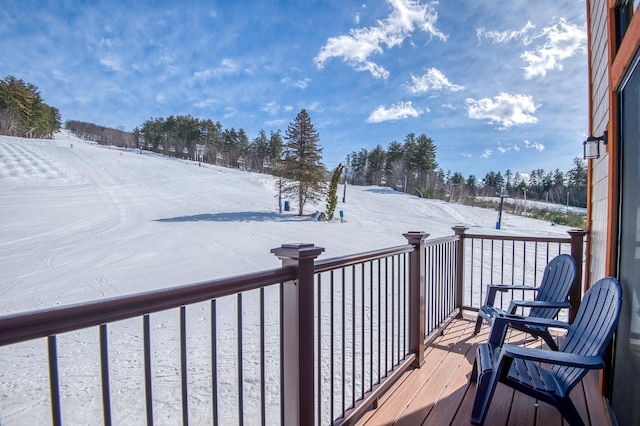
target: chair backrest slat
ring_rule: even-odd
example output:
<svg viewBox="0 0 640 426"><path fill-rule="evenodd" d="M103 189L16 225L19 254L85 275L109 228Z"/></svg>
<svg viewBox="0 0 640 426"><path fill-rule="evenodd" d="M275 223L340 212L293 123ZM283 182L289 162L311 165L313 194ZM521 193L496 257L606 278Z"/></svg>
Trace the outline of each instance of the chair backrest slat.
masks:
<svg viewBox="0 0 640 426"><path fill-rule="evenodd" d="M570 291L575 279L576 273L576 267L574 258L568 254L560 254L551 260L545 268L542 280L535 299L541 301L550 301L567 300ZM531 316L551 319L556 317L559 311L557 308L532 308L529 314Z"/></svg>
<svg viewBox="0 0 640 426"><path fill-rule="evenodd" d="M575 319L568 330L566 337L559 350L563 352L567 352L585 356L602 356L602 355L616 328L621 307L622 293L619 282L614 278L608 277L600 280L589 289L583 299ZM585 376L587 370L580 368L556 365L552 369L567 393Z"/></svg>

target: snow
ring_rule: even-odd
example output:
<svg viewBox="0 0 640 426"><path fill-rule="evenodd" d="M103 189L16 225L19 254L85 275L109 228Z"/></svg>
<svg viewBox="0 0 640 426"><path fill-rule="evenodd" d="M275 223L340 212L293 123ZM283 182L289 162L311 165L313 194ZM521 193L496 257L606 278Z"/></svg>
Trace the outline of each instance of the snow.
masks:
<svg viewBox="0 0 640 426"><path fill-rule="evenodd" d="M566 236L568 228L533 219L503 214L501 230L496 230L497 211L419 198L386 188L347 186L345 203L341 202L343 186L339 187L340 200L334 222L314 222L309 215L324 210L324 200L306 206L303 218L295 215L298 206L279 214L275 180L270 176L167 157L135 149L115 149L88 143L62 132L53 140L30 140L0 136L0 316L106 298L278 267L281 263L269 250L285 243L308 242L326 248L322 259L404 244L403 232L426 231L433 237L452 235L451 226L467 225L470 233ZM45 342L38 340L0 349L0 422L4 425L49 423ZM64 419L69 425L102 421L96 330L84 330L59 337ZM131 381L142 377L139 319L109 326L114 421L119 424L144 424L144 388ZM172 424L179 420L180 380L175 361L179 358L175 329L176 312L153 315L154 344L154 405L159 411L156 424ZM237 365L233 332L236 306L234 301L219 301L221 363L227 367L220 373L220 405L236 407L237 397L232 391ZM190 389L204 389L199 395L206 395L211 383L209 362L196 354L209 352L209 341L189 340ZM197 398L190 401L190 417L194 424L210 422L211 400ZM188 310L190 331L209 327L208 304ZM245 397L260 390L252 375L257 365L245 366ZM256 295L246 295L243 308L245 315L257 315ZM223 411L222 424L237 422L236 412ZM279 366L269 365L267 374L278 378ZM266 418L280 419L277 409ZM277 401L277 389L266 392ZM339 221L339 210L344 212L344 222ZM245 359L255 362L250 351Z"/></svg>

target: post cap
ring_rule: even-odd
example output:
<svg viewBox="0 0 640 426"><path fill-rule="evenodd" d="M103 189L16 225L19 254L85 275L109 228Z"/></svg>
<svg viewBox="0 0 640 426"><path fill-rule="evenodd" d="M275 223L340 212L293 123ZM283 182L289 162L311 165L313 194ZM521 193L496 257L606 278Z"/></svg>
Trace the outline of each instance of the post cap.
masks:
<svg viewBox="0 0 640 426"><path fill-rule="evenodd" d="M281 259L288 258L299 260L314 258L318 257L325 249L321 247L317 247L312 243L286 243L277 248L271 249L271 253L272 253Z"/></svg>

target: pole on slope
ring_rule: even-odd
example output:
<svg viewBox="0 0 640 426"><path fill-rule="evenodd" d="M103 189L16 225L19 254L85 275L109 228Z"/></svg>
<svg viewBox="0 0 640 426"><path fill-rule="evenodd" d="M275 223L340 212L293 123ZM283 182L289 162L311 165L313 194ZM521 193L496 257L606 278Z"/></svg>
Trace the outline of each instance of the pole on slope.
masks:
<svg viewBox="0 0 640 426"><path fill-rule="evenodd" d="M500 195L500 199L498 215L498 220L496 223L496 229L499 230L500 230L501 226L501 220L503 208L504 195Z"/></svg>

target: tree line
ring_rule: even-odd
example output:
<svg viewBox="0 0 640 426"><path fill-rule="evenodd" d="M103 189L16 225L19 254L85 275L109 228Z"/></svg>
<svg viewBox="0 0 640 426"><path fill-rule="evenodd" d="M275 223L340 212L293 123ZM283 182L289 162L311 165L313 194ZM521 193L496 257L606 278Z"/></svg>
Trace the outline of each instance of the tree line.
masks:
<svg viewBox="0 0 640 426"><path fill-rule="evenodd" d="M0 81L0 134L4 135L33 138L52 138L54 133L61 128L60 114L57 108L47 105L43 100L37 87L13 76L8 76Z"/></svg>
<svg viewBox="0 0 640 426"><path fill-rule="evenodd" d="M85 140L96 142L101 145L111 145L129 148L129 147L133 148L137 147L137 140L135 135L122 129L116 129L85 122L74 120L69 120L65 122L65 128L71 131L79 137Z"/></svg>
<svg viewBox="0 0 640 426"><path fill-rule="evenodd" d="M273 174L278 177L276 185L280 196L280 204L284 196L296 201L300 216L307 201L325 196L326 171L322 162L322 149L319 144L319 134L315 129L306 110L302 109L286 129L284 136L279 131L259 131L257 136L251 140L243 129L223 128L220 122L181 115L165 117L150 118L131 133L79 121L67 121L66 127L80 137L100 143L124 147L134 147L180 158L187 158L212 164Z"/></svg>
<svg viewBox="0 0 640 426"><path fill-rule="evenodd" d="M586 207L587 195L587 166L581 158L574 158L572 168L565 173L557 169L551 172L545 172L542 168L532 170L528 178L507 168L506 173L490 171L481 179L473 175L465 176L460 172L445 171L437 166L435 141L424 134L417 136L413 133L409 133L402 142L391 141L385 150L380 144L371 150L362 149L348 155L345 163L346 175L349 183L357 185L374 185L385 186L424 197L467 203L472 203L476 196L492 197L503 196L535 200Z"/></svg>
<svg viewBox="0 0 640 426"><path fill-rule="evenodd" d="M166 117L152 118L144 122L140 128L136 128L133 132L141 149L146 149L172 156L200 160L210 163L229 167L244 168L255 171L271 173L282 154L283 140L280 130L267 132L261 129L255 138L250 140L246 132L241 128L223 128L219 121L214 122L210 119L201 119L189 116L178 115Z"/></svg>
<svg viewBox="0 0 640 426"><path fill-rule="evenodd" d="M432 139L425 134L408 133L403 142L391 141L385 150L380 144L371 150L362 149L348 154L344 164L344 176L350 184L385 186L424 197L472 204L477 196L494 197L499 195L580 206L586 206L587 167L582 159L575 158L571 169L565 173L557 169L548 173L541 169L532 170L528 177L508 169L505 173L490 171L481 179L473 175L464 176L461 172L444 171L439 165L436 156L437 147ZM240 168L271 174L282 177L281 184L286 181L283 174L293 176L291 150L285 150L285 142L290 143L293 134L282 135L280 130L267 132L261 129L252 140L243 129L226 128L218 121L196 118L189 115L174 115L168 117L150 118L131 133L92 124L73 121L67 123L67 127L82 137L99 142L154 151L169 156L188 158L222 166ZM305 110L303 114L292 122L308 131L312 126ZM321 153L319 146L314 145L313 164L320 163L322 156L315 157L316 149ZM302 150L295 160L312 154ZM326 180L328 173L325 169L325 176L318 178ZM303 206L306 197L298 199ZM280 189L285 190L291 185L284 185Z"/></svg>

